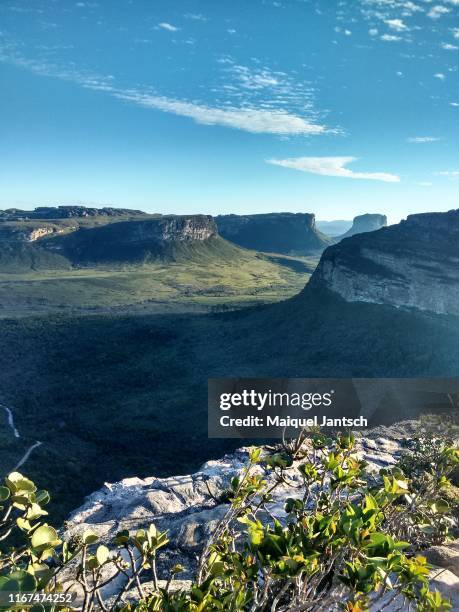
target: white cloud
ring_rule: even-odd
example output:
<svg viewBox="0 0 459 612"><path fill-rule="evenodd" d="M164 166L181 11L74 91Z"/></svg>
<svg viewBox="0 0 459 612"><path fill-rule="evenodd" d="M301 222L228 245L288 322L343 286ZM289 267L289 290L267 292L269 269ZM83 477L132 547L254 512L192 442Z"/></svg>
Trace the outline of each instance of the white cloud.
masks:
<svg viewBox="0 0 459 612"><path fill-rule="evenodd" d="M450 106L455 107L459 107L459 102L450 102Z"/></svg>
<svg viewBox="0 0 459 612"><path fill-rule="evenodd" d="M427 14L428 17L435 20L440 18L441 16L450 12L450 9L444 6L440 5L435 5L437 6L432 7L428 13Z"/></svg>
<svg viewBox="0 0 459 612"><path fill-rule="evenodd" d="M400 32L407 31L409 28L404 24L403 20L399 19L386 19L388 20L384 20L384 23L391 29L395 31Z"/></svg>
<svg viewBox="0 0 459 612"><path fill-rule="evenodd" d="M266 68L258 70L254 70L242 65L234 64L230 70L238 80L243 88L254 90L258 90L270 87L275 87L280 85L281 73L274 73Z"/></svg>
<svg viewBox="0 0 459 612"><path fill-rule="evenodd" d="M443 42L442 44L441 42L441 47L445 50L451 50L449 51L459 50L459 46L452 44Z"/></svg>
<svg viewBox="0 0 459 612"><path fill-rule="evenodd" d="M407 139L407 142L412 143L419 144L436 142L440 140L442 140L441 139L437 137L423 136L421 137L411 137Z"/></svg>
<svg viewBox="0 0 459 612"><path fill-rule="evenodd" d="M436 173L437 175L444 176L448 178L456 180L459 179L459 170L453 170L451 171L441 171Z"/></svg>
<svg viewBox="0 0 459 612"><path fill-rule="evenodd" d="M178 100L162 96L149 95L135 90L129 91L117 91L113 94L116 98L128 101L144 107L150 108L190 118L200 124L209 125L216 125L238 129L253 133L268 133L282 135L312 135L321 134L327 131L325 127L314 123L306 119L283 110L267 110L259 108L214 107L187 101Z"/></svg>
<svg viewBox="0 0 459 612"><path fill-rule="evenodd" d="M459 28L453 28L452 31L454 38L459 39Z"/></svg>
<svg viewBox="0 0 459 612"><path fill-rule="evenodd" d="M349 156L341 157L302 157L286 159L270 159L266 160L267 163L297 170L304 172L320 175L355 179L374 180L386 182L400 182L400 177L393 174L382 172L356 172L347 168L347 165L358 160L358 158Z"/></svg>
<svg viewBox="0 0 459 612"><path fill-rule="evenodd" d="M445 80L446 76L442 73L436 73L435 75L434 73L434 78L436 78L440 80Z"/></svg>
<svg viewBox="0 0 459 612"><path fill-rule="evenodd" d="M179 31L179 28L169 23L165 22L162 22L158 24L158 27L171 32L175 32Z"/></svg>
<svg viewBox="0 0 459 612"><path fill-rule="evenodd" d="M389 42L396 42L402 40L402 38L401 37L396 35L385 34L380 37L380 38L382 41Z"/></svg>
<svg viewBox="0 0 459 612"><path fill-rule="evenodd" d="M377 36L378 34L378 29L376 28L371 28L369 31L369 35L372 36Z"/></svg>
<svg viewBox="0 0 459 612"><path fill-rule="evenodd" d="M183 16L187 19L204 22L208 21L208 18L201 14L193 13L187 13Z"/></svg>

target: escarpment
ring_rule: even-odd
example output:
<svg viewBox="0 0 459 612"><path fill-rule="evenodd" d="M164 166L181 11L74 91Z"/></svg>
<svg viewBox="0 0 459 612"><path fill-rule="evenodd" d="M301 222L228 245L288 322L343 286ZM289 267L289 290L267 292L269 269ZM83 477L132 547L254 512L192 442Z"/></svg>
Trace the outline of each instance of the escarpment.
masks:
<svg viewBox="0 0 459 612"><path fill-rule="evenodd" d="M320 288L328 289L338 294L349 302L365 302L430 311L439 314L450 314L459 315L459 209L443 213L428 213L412 215L400 223L374 232L359 234L344 240L326 250L309 284L311 289Z"/></svg>
<svg viewBox="0 0 459 612"><path fill-rule="evenodd" d="M241 215L222 215L215 218L221 236L243 247L265 252L273 252L285 254L307 254L321 251L334 241L321 233L316 227L314 214L304 213L271 213L267 214Z"/></svg>

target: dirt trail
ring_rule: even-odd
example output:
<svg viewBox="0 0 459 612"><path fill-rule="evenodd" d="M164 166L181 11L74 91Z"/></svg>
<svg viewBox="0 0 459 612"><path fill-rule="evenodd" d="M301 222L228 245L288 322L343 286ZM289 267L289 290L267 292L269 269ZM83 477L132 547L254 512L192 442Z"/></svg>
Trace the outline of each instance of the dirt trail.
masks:
<svg viewBox="0 0 459 612"><path fill-rule="evenodd" d="M15 425L14 420L14 415L12 409L4 404L0 404L0 410L2 407L7 416L7 422L15 438L20 439L21 435ZM15 471L25 464L29 458L32 452L37 448L42 445L42 442L37 441L29 447L12 471Z"/></svg>

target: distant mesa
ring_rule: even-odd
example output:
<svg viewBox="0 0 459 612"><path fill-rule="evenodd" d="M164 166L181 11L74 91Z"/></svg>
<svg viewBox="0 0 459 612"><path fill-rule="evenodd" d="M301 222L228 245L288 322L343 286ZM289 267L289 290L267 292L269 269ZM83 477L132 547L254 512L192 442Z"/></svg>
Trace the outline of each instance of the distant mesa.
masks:
<svg viewBox="0 0 459 612"><path fill-rule="evenodd" d="M322 251L334 241L321 233L316 227L314 214L304 213L283 213L275 213L244 215L220 215L215 218L220 235L224 238L242 247L259 251L273 253L305 255Z"/></svg>
<svg viewBox="0 0 459 612"><path fill-rule="evenodd" d="M353 220L333 220L329 221L321 220L316 220L316 225L317 229L326 235L332 237L340 236L344 234L351 228L353 224Z"/></svg>
<svg viewBox="0 0 459 612"><path fill-rule="evenodd" d="M429 311L439 314L459 314L459 209L443 213L429 213L410 215L405 221L373 232L357 234L327 249L311 279L307 290L328 289L338 294L349 302L366 302Z"/></svg>
<svg viewBox="0 0 459 612"><path fill-rule="evenodd" d="M29 211L13 208L0 211L0 220L32 220L82 218L91 217L116 217L130 215L128 216L146 215L143 211L109 207L99 208L93 208L77 205L70 205L68 206L46 207L38 207L31 211Z"/></svg>
<svg viewBox="0 0 459 612"><path fill-rule="evenodd" d="M387 226L387 219L386 215L380 214L362 214L354 218L350 229L341 235L336 236L335 240L340 240L346 238L365 232L371 232Z"/></svg>

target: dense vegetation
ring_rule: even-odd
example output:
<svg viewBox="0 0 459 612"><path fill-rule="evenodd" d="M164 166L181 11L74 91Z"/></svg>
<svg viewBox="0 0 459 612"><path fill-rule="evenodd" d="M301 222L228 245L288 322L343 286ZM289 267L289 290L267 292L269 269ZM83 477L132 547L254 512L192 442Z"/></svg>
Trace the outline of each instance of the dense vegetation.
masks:
<svg viewBox="0 0 459 612"><path fill-rule="evenodd" d="M207 378L223 376L361 376L457 376L459 359L459 325L456 319L419 314L364 304L349 304L324 295L304 295L279 305L210 315L46 317L0 320L0 402L13 408L21 439L14 438L1 413L0 418L0 466L4 474L13 468L26 449L38 439L44 444L35 450L27 468L32 478L53 489L59 507L52 510L59 521L81 503L83 496L99 488L106 481L115 481L124 477L188 473L197 469L202 462L236 447L239 441L207 439ZM391 422L401 417L388 411L377 418Z"/></svg>
<svg viewBox="0 0 459 612"><path fill-rule="evenodd" d="M183 568L174 566L165 585L158 582L157 552L168 544L168 536L151 525L132 534L126 531L117 534L110 547L99 543L96 534L86 532L63 540L56 530L44 522L49 495L19 473L9 474L0 490L0 541L4 544L0 556L0 593L47 592L61 594L63 603L67 592L76 592L76 604L84 612L96 609L106 610L173 611L182 612L229 611L345 610L352 612L383 610L395 601L424 612L445 612L452 608L439 592L429 589L429 567L421 553L423 546L444 541L448 536L450 508L445 491L452 486L447 477L459 463L459 451L441 437L432 437L424 452L425 466L420 470L415 456L424 440L415 440L397 467L371 476L366 471L366 464L356 455L354 438L348 434L330 438L318 432L303 432L300 438L270 452L254 447L247 466L232 482L224 497L229 509L204 547L195 579L189 586L174 589L174 580ZM273 494L280 486L292 493L285 501L286 518L280 520L274 516ZM67 610L65 603L45 606L49 610ZM121 597L129 591L134 602L124 603ZM117 586L106 599L106 587L115 582ZM20 594L15 605L8 609L22 610ZM301 474L299 481L292 478L292 469ZM15 546L4 546L19 534ZM32 610L45 610L38 603Z"/></svg>

